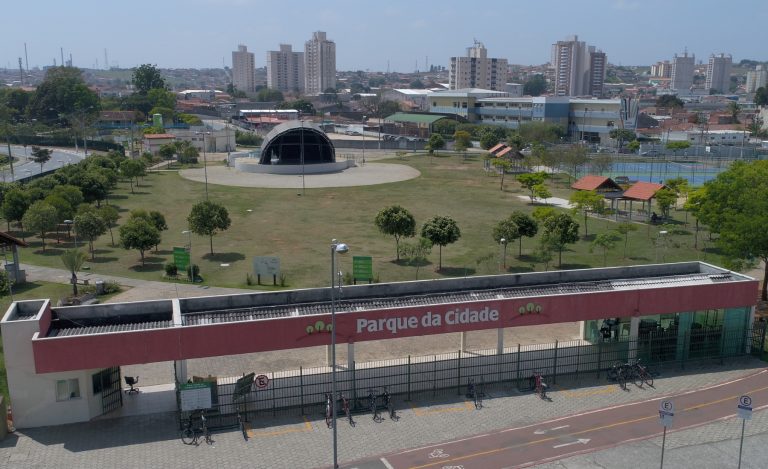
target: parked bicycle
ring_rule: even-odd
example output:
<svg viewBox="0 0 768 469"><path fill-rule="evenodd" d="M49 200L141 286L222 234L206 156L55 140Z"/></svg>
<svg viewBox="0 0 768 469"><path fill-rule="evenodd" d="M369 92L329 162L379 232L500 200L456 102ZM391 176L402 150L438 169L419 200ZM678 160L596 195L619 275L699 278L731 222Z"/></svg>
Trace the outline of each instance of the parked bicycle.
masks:
<svg viewBox="0 0 768 469"><path fill-rule="evenodd" d="M376 401L377 397L374 389L369 389L367 399L367 405L371 412L373 420L376 422L380 422L382 419Z"/></svg>
<svg viewBox="0 0 768 469"><path fill-rule="evenodd" d="M544 380L543 375L539 372L534 372L534 387L536 394L543 400L548 400L547 394L547 390L548 386Z"/></svg>
<svg viewBox="0 0 768 469"><path fill-rule="evenodd" d="M384 408L387 410L390 419L396 421L400 418L396 414L396 412L392 398L388 391L388 387L384 385L381 396Z"/></svg>
<svg viewBox="0 0 768 469"><path fill-rule="evenodd" d="M471 399L472 399L476 409L481 409L483 404L482 403L482 398L484 394L483 390L478 388L475 384L474 378L470 378L467 385L467 391L466 396Z"/></svg>
<svg viewBox="0 0 768 469"><path fill-rule="evenodd" d="M641 359L637 359L634 364L631 365L636 380L640 382L640 387L644 383L653 388L653 378L651 374L648 370L646 366L641 363Z"/></svg>
<svg viewBox="0 0 768 469"><path fill-rule="evenodd" d="M355 427L355 423L353 419L350 406L350 402L344 394L340 394L341 407L351 427Z"/></svg>
<svg viewBox="0 0 768 469"><path fill-rule="evenodd" d="M328 428L332 428L333 424L333 414L334 408L330 392L325 394L326 399L325 408L325 421Z"/></svg>
<svg viewBox="0 0 768 469"><path fill-rule="evenodd" d="M205 444L213 445L213 440L208 429L204 410L198 410L200 411L195 411L190 414L181 433L181 439L184 444L196 446L200 444L200 436L204 437ZM200 426L196 428L195 423L197 421L196 414L199 414L199 418Z"/></svg>
<svg viewBox="0 0 768 469"><path fill-rule="evenodd" d="M612 380L617 382L621 388L627 390L626 385L628 372L627 372L625 363L617 362L608 370L607 376L609 380Z"/></svg>

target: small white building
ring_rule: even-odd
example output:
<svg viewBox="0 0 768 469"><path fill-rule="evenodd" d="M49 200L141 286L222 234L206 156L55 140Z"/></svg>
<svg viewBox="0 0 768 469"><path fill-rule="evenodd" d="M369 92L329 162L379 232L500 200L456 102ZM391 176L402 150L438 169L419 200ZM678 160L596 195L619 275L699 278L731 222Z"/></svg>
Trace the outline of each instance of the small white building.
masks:
<svg viewBox="0 0 768 469"><path fill-rule="evenodd" d="M672 131L662 134L662 142L686 141L696 145L741 145L747 143L751 132L739 130L715 130L703 131L699 129L689 129L691 130Z"/></svg>
<svg viewBox="0 0 768 469"><path fill-rule="evenodd" d="M148 152L154 155L158 155L161 147L166 144L174 142L176 140L176 136L173 134L167 134L145 134L142 142L143 146L143 151Z"/></svg>
<svg viewBox="0 0 768 469"><path fill-rule="evenodd" d="M202 152L204 148L206 152L228 152L235 151L236 146L235 137L235 130L228 125L221 129L215 130L199 128L197 129L176 129L172 130L173 134L177 140L186 141L190 142L197 150Z"/></svg>

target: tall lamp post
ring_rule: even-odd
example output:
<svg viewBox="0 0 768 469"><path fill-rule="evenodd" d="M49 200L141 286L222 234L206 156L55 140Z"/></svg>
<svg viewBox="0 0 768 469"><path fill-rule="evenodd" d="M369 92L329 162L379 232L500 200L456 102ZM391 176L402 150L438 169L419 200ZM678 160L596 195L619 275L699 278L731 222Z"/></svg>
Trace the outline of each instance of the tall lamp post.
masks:
<svg viewBox="0 0 768 469"><path fill-rule="evenodd" d="M183 233L181 234L186 234L188 238L187 249L191 256L191 230L185 230L181 232Z"/></svg>
<svg viewBox="0 0 768 469"><path fill-rule="evenodd" d="M336 386L336 324L335 311L336 307L335 302L336 266L335 264L336 254L346 254L349 250L348 245L339 242L333 238L331 245L331 340L331 355L332 377L332 395L331 399L332 413L333 445L333 469L338 468L337 433L337 426L336 411L335 407L337 391Z"/></svg>
<svg viewBox="0 0 768 469"><path fill-rule="evenodd" d="M303 124L303 120L300 120L301 131L300 132L300 151L301 169L302 185L302 189L300 195L305 196L305 158L304 139Z"/></svg>
<svg viewBox="0 0 768 469"><path fill-rule="evenodd" d="M500 245L501 251L500 255L501 259L502 271L506 271L506 251L507 241L505 238L501 238L500 241Z"/></svg>
<svg viewBox="0 0 768 469"><path fill-rule="evenodd" d="M364 166L365 162L365 123L366 117L365 114L362 118L362 128L361 128L363 146L362 151L362 163Z"/></svg>
<svg viewBox="0 0 768 469"><path fill-rule="evenodd" d="M205 192L206 202L208 199L208 188L207 167L206 144L205 136L210 134L210 132L204 131L195 132L195 135L202 135L203 142L202 149L203 147L204 168L205 188Z"/></svg>

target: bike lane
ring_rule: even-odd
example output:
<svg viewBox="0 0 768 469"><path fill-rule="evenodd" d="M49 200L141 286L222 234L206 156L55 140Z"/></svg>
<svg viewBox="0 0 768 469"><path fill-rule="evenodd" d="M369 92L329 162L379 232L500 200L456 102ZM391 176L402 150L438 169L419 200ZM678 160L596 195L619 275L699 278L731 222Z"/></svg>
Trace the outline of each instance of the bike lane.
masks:
<svg viewBox="0 0 768 469"><path fill-rule="evenodd" d="M739 379L692 391L591 411L518 428L507 429L387 455L380 460L391 469L411 469L457 467L465 469L523 467L615 446L632 441L650 438L661 434L663 430L659 415L660 400L671 399L675 406L674 421L668 432L694 427L736 415L738 400L741 395L750 394L757 410L768 408L768 369Z"/></svg>

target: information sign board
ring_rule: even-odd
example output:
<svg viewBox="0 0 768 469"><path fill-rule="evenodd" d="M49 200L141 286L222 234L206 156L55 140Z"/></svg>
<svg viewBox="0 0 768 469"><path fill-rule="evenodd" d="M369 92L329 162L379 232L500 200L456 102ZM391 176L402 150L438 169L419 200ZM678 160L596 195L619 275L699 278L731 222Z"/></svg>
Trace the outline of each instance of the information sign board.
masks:
<svg viewBox="0 0 768 469"><path fill-rule="evenodd" d="M752 414L752 401L751 397L747 395L744 395L739 398L739 402L737 407L738 411L738 416L744 420L751 420Z"/></svg>
<svg viewBox="0 0 768 469"><path fill-rule="evenodd" d="M182 411L192 411L200 409L209 409L212 407L211 386L212 383L187 383L180 386L180 401Z"/></svg>
<svg viewBox="0 0 768 469"><path fill-rule="evenodd" d="M372 281L373 277L372 264L372 257L368 256L353 256L353 280L363 280Z"/></svg>
<svg viewBox="0 0 768 469"><path fill-rule="evenodd" d="M278 257L272 256L258 256L253 258L253 270L255 275L274 276L280 276L280 261Z"/></svg>
<svg viewBox="0 0 768 469"><path fill-rule="evenodd" d="M190 261L190 254L185 247L173 247L173 255L174 263L177 267L178 271L182 272L186 271L189 265Z"/></svg>
<svg viewBox="0 0 768 469"><path fill-rule="evenodd" d="M665 399L660 402L659 411L660 422L665 428L669 427L673 424L674 410L674 405L671 400Z"/></svg>

